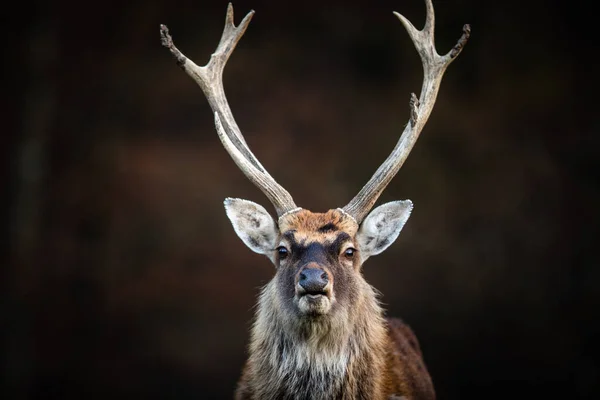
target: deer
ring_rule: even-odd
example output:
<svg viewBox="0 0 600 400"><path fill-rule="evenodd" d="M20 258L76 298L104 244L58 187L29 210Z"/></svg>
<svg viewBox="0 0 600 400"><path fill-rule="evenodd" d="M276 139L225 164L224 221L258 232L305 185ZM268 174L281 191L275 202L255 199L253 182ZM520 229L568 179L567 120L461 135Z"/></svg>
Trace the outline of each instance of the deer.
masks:
<svg viewBox="0 0 600 400"><path fill-rule="evenodd" d="M255 318L251 330L248 356L235 392L235 399L407 399L435 399L435 390L415 333L401 319L385 317L377 292L363 277L362 266L367 259L384 251L396 240L412 212L413 205L410 200L392 201L372 209L381 194L404 163L432 112L443 75L450 63L460 54L470 35L470 26L466 23L457 44L446 55L439 55L434 44L434 12L432 0L425 0L426 18L424 28L418 31L404 15L394 13L406 30L421 58L424 74L419 98L412 92L409 103L410 117L394 149L356 196L345 206L320 213L298 207L291 196L267 171L251 151L234 118L225 95L222 78L224 67L250 22L255 11L250 11L237 27L234 23L233 8L229 3L221 40L206 66L198 66L177 49L167 27L160 25L161 42L173 55L177 63L201 88L212 110L217 133L225 149L248 179L263 192L275 208L277 220L262 206L247 199L225 198L225 211L237 235L250 250L268 257L275 267L275 275L260 291Z"/></svg>

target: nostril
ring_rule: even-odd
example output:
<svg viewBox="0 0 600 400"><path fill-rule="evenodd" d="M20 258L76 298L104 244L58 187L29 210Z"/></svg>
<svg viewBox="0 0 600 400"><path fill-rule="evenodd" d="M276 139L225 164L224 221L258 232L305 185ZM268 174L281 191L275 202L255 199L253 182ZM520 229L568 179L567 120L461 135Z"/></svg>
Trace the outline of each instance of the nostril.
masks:
<svg viewBox="0 0 600 400"><path fill-rule="evenodd" d="M326 271L322 269L312 268L306 268L299 273L298 278L298 284L303 288L305 292L309 293L318 294L322 294L329 282L329 277Z"/></svg>

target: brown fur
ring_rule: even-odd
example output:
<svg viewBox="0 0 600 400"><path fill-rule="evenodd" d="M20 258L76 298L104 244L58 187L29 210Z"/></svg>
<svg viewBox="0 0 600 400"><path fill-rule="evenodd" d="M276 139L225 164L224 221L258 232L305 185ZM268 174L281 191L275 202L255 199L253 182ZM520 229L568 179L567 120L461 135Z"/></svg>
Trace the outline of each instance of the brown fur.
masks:
<svg viewBox="0 0 600 400"><path fill-rule="evenodd" d="M360 257L344 258L344 246L357 246L354 240L359 227L354 220L339 210L331 210L326 213L318 213L303 210L280 218L279 223L280 239L301 255L276 263L278 268L275 276L263 289L259 299L258 309L252 332L248 358L236 391L235 399L386 399L395 398L416 399L435 399L435 393L416 338L410 328L398 319L385 319L374 289L364 279L360 271ZM309 264L317 265L326 271L333 281L331 309L326 315L310 316L299 313L292 299L296 276L299 269Z"/></svg>

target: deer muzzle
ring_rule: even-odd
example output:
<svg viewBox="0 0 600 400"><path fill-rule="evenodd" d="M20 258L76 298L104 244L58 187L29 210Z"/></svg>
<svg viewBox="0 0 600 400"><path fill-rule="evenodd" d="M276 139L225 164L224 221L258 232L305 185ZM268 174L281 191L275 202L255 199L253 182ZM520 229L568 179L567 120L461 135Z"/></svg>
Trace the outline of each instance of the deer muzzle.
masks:
<svg viewBox="0 0 600 400"><path fill-rule="evenodd" d="M318 315L326 314L331 309L332 287L332 280L328 271L315 263L311 263L301 269L296 276L296 297L300 311L305 314Z"/></svg>

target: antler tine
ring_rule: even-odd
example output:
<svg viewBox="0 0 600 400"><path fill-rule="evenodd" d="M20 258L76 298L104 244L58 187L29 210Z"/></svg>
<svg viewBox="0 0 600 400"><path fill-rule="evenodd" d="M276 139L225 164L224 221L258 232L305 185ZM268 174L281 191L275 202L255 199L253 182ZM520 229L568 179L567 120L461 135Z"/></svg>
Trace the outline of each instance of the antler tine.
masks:
<svg viewBox="0 0 600 400"><path fill-rule="evenodd" d="M226 16L224 30L217 48L206 65L202 67L197 65L183 54L174 44L166 25L160 25L161 42L172 54L178 63L184 70L201 88L204 93L215 116L215 124L220 138L225 148L242 171L269 199L273 203L278 216L297 208L290 194L275 181L250 150L234 118L228 103L224 90L222 77L224 68L230 56L246 30L255 12L251 10L236 28L234 23L233 6L229 3Z"/></svg>
<svg viewBox="0 0 600 400"><path fill-rule="evenodd" d="M470 27L467 23L463 28L463 34L452 50L445 55L441 56L436 51L434 40L434 23L435 19L433 5L431 0L425 0L427 13L426 21L423 30L417 30L410 21L396 11L394 13L406 29L421 58L424 72L424 77L419 99L414 93L411 94L410 107L410 119L393 151L361 190L343 209L360 223L369 212L383 191L404 163L429 117L433 108L444 72L451 62L458 56L470 36Z"/></svg>

